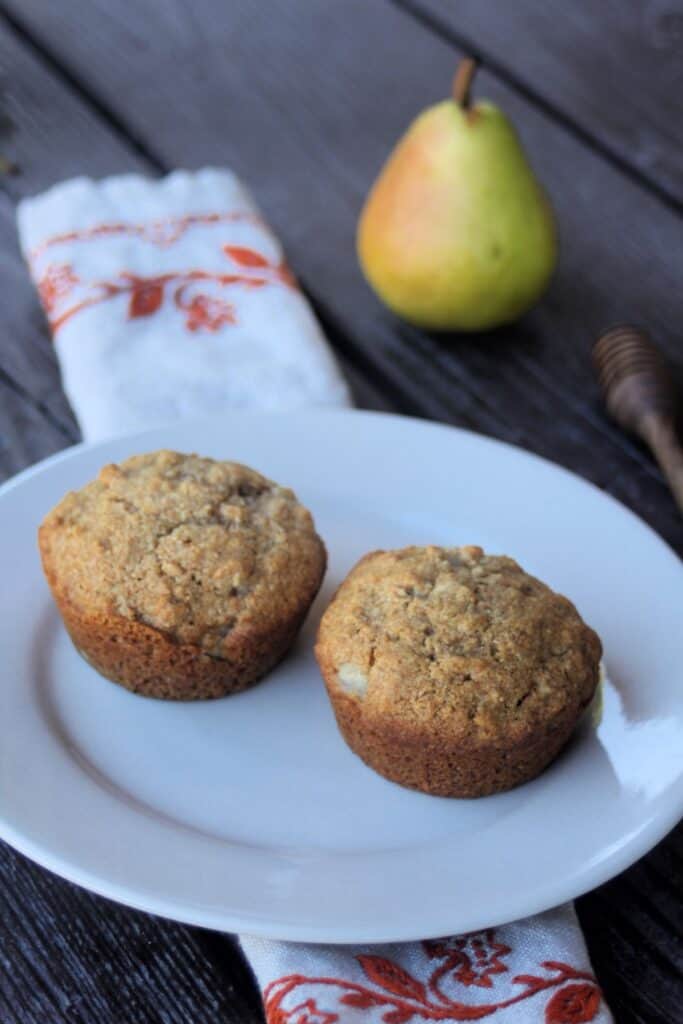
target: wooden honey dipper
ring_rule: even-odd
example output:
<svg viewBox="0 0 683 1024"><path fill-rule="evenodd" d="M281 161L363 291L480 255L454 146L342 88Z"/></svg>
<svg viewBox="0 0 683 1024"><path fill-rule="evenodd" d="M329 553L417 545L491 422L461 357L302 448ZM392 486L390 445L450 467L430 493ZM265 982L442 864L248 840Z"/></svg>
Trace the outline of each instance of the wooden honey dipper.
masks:
<svg viewBox="0 0 683 1024"><path fill-rule="evenodd" d="M678 394L673 376L664 359L645 331L629 325L620 325L609 330L599 337L593 349L593 358L608 411L620 426L644 440L653 453L668 482L680 510L683 511L683 447L677 433Z"/></svg>

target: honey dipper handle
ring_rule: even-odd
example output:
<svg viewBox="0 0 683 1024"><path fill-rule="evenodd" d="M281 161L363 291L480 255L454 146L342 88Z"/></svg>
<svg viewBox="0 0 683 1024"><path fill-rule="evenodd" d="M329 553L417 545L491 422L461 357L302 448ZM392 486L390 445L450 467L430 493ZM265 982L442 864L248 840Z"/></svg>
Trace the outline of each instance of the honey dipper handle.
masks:
<svg viewBox="0 0 683 1024"><path fill-rule="evenodd" d="M645 416L642 423L642 433L654 454L662 471L667 479L681 512L683 512L683 448L679 440L673 419L654 413Z"/></svg>

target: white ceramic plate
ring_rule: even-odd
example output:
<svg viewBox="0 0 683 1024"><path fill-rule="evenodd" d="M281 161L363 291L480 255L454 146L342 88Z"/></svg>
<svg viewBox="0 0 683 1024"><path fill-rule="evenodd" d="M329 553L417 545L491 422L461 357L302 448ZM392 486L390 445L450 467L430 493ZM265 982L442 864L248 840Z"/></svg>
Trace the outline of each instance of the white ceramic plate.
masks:
<svg viewBox="0 0 683 1024"><path fill-rule="evenodd" d="M553 906L608 879L640 857L674 825L683 811L683 571L677 558L649 528L602 492L545 461L496 442L438 425L378 414L318 412L283 416L231 415L219 420L180 425L95 446L79 446L20 475L0 490L0 632L3 668L0 683L0 835L31 858L76 883L134 907L203 926L295 940L345 942L404 940L493 925ZM444 800L401 789L374 774L347 749L337 731L311 651L316 624L336 585L356 560L369 549L426 543L479 543L491 552L505 553L570 597L603 638L608 677L602 707L586 717L570 747L540 778L507 794L475 801ZM74 651L61 625L41 573L34 537L39 520L67 490L82 486L105 463L160 446L242 461L293 487L312 512L329 549L331 567L296 649L263 683L243 694L214 702L169 703L139 698L100 678Z"/></svg>

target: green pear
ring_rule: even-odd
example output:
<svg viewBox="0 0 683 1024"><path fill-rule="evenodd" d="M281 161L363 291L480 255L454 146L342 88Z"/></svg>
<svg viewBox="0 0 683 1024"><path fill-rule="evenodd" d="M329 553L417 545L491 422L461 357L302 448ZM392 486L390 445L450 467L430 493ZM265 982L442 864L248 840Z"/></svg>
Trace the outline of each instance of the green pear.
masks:
<svg viewBox="0 0 683 1024"><path fill-rule="evenodd" d="M359 220L357 244L359 259L368 282L395 313L415 324L429 329L474 331L490 329L514 320L536 303L548 285L557 261L557 234L551 205L530 167L511 123L496 106L485 100L470 106L469 88L476 65L471 59L462 62L454 81L454 97L429 108L417 117L388 159L368 197Z"/></svg>

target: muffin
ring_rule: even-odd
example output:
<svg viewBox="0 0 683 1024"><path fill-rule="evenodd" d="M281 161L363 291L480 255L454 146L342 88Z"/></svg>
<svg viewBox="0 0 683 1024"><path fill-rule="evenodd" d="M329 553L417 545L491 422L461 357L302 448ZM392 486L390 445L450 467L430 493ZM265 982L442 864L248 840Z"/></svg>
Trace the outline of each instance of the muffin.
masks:
<svg viewBox="0 0 683 1024"><path fill-rule="evenodd" d="M534 778L554 759L569 738L584 708L590 703L598 682L601 645L596 633L586 626L570 601L525 572L509 557L486 555L480 547L443 548L434 546L368 553L344 580L321 620L315 652L341 732L351 749L376 771L396 783L431 794L453 797L476 797L506 790Z"/></svg>
<svg viewBox="0 0 683 1024"><path fill-rule="evenodd" d="M98 672L134 692L158 698L191 699L223 696L247 688L279 661L293 641L320 586L326 565L326 552L309 513L291 492L243 465L159 450L104 467L94 481L67 496L47 515L38 532L44 572L67 629L77 649Z"/></svg>

